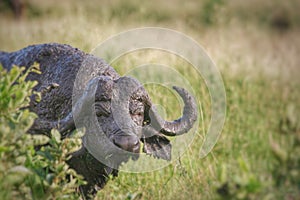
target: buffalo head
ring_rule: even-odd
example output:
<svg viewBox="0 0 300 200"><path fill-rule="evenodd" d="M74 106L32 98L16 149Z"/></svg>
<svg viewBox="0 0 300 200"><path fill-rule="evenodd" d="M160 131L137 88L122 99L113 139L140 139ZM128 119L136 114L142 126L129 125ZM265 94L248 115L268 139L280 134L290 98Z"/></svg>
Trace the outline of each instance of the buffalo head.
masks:
<svg viewBox="0 0 300 200"><path fill-rule="evenodd" d="M143 152L166 160L171 160L171 145L169 141L165 136L176 136L188 132L192 127L197 117L195 100L184 88L174 87L174 88L184 101L185 105L182 117L171 122L166 121L159 116L154 107L147 92L139 82L130 77L124 77L114 80L106 76L100 76L89 81L85 90L76 101L73 107L73 118L77 126L85 126L87 131L84 141L86 148L98 159L104 159L111 158L113 161L112 165L117 167L121 162L126 161L129 155L136 160L140 151L140 142L144 143L143 146ZM66 126L62 123L62 127Z"/></svg>

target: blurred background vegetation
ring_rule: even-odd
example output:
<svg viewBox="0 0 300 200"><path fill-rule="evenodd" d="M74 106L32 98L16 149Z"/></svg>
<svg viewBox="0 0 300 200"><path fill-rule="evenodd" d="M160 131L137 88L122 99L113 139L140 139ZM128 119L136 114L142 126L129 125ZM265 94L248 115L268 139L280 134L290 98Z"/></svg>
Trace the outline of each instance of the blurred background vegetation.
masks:
<svg viewBox="0 0 300 200"><path fill-rule="evenodd" d="M108 37L131 28L151 26L158 26L178 30L190 36L201 44L219 68L223 77L227 95L227 118L222 134L213 151L203 159L199 159L199 151L210 120L210 98L204 81L195 75L187 63L178 58L159 51L133 53L120 59L112 65L122 74L142 62L138 58L144 58L143 62L165 63L181 71L195 88L199 103L199 110L203 115L197 128L197 136L188 150L180 159L161 170L142 174L120 173L119 177L110 182L98 195L97 199L266 199L299 199L300 193L300 85L299 81L300 53L300 2L296 0L282 1L278 0L252 1L230 0L232 1L218 0L188 1L170 0L162 1L154 0L150 1L92 0L87 1L71 0L60 1L56 0L41 1L35 0L24 0L23 11L20 16L14 16L9 0L1 0L0 5L0 49L6 51L14 51L32 44L52 42L66 43L83 50L89 52ZM153 100L162 105L172 101L163 90L151 87L147 87ZM179 111L173 109L178 106L175 102L166 107L167 116L171 119L179 115Z"/></svg>

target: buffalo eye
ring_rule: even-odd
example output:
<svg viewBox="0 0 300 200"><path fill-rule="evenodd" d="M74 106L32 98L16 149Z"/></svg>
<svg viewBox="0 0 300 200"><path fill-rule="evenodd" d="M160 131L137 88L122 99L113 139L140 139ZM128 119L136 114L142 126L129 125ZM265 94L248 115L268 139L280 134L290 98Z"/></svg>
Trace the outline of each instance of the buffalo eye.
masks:
<svg viewBox="0 0 300 200"><path fill-rule="evenodd" d="M144 114L142 113L138 113L136 114L132 114L131 117L132 119L135 123L136 124L140 126L144 126L143 125Z"/></svg>

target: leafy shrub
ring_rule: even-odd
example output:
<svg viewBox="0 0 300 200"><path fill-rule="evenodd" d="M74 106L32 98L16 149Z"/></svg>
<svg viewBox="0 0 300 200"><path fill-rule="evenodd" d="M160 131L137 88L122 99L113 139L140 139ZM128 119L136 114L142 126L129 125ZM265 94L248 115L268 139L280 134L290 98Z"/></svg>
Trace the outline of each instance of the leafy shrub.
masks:
<svg viewBox="0 0 300 200"><path fill-rule="evenodd" d="M0 199L76 199L80 195L76 191L78 187L84 183L82 179L74 170L70 169L66 162L70 157L70 152L74 151L80 147L80 132L74 133L73 137L61 140L59 131L52 130L50 138L40 135L30 135L26 133L33 123L35 118L37 117L35 113L30 112L27 108L29 104L31 95L35 95L38 101L39 94L33 92L33 88L37 85L37 81L24 81L29 73L39 73L39 68L36 63L25 72L25 68L15 66L8 72L0 66L0 161ZM43 147L37 149L38 144Z"/></svg>

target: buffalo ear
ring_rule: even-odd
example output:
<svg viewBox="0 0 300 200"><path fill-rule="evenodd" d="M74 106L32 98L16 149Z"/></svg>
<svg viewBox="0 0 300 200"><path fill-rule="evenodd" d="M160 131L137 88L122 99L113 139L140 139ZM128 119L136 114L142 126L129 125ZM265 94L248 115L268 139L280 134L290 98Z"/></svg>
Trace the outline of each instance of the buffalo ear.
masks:
<svg viewBox="0 0 300 200"><path fill-rule="evenodd" d="M166 137L159 133L156 134L149 137L144 137L141 139L144 144L143 148L143 152L156 158L160 158L169 161L171 160L171 149L172 147L170 141Z"/></svg>

